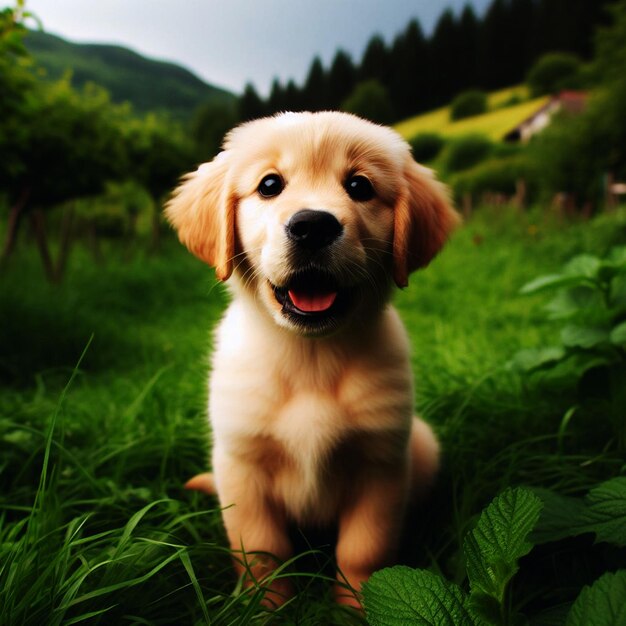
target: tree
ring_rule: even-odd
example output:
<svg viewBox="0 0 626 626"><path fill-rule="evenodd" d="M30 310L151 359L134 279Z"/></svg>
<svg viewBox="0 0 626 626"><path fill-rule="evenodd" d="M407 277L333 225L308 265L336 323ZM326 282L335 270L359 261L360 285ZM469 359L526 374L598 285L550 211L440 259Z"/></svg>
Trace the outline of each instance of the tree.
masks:
<svg viewBox="0 0 626 626"><path fill-rule="evenodd" d="M487 112L487 94L479 90L469 90L462 93L455 97L450 106L450 120L458 120Z"/></svg>
<svg viewBox="0 0 626 626"><path fill-rule="evenodd" d="M389 79L390 62L389 53L383 38L379 35L375 35L370 39L363 56L358 73L358 77L360 81L366 81L370 79L374 79L384 85Z"/></svg>
<svg viewBox="0 0 626 626"><path fill-rule="evenodd" d="M603 181L608 172L620 178L626 176L626 119L623 114L626 109L626 77L623 71L626 61L626 0L620 0L612 7L613 25L598 32L595 64L601 80L600 88L583 115L573 118L564 115L557 119L531 144L538 167L544 192L548 194L563 192L569 194L571 206L590 207L597 204L602 196Z"/></svg>
<svg viewBox="0 0 626 626"><path fill-rule="evenodd" d="M531 90L531 94L535 97L547 94L553 94L565 88L573 88L577 86L579 73L581 68L581 62L575 55L568 53L548 53L539 59L531 68L527 77L527 82Z"/></svg>
<svg viewBox="0 0 626 626"><path fill-rule="evenodd" d="M432 68L429 62L427 41L417 20L411 20L404 32L399 34L394 40L390 55L390 70L389 89L394 109L400 118L404 118L421 111L425 110L431 106L432 102L431 86L430 81Z"/></svg>
<svg viewBox="0 0 626 626"><path fill-rule="evenodd" d="M338 50L332 62L328 75L328 89L331 108L339 108L340 105L353 90L356 82L356 70L350 56L342 50Z"/></svg>
<svg viewBox="0 0 626 626"><path fill-rule="evenodd" d="M456 29L457 33L456 35L458 46L461 52L457 61L457 71L458 79L456 83L457 90L467 89L478 85L477 63L479 32L479 23L472 6L468 4L464 8L458 21Z"/></svg>
<svg viewBox="0 0 626 626"><path fill-rule="evenodd" d="M360 116L380 124L390 124L394 117L392 104L387 91L383 85L376 80L369 80L357 84L352 94L342 105L343 110Z"/></svg>
<svg viewBox="0 0 626 626"><path fill-rule="evenodd" d="M161 217L160 207L166 194L173 189L182 174L192 169L198 155L198 149L184 132L181 126L168 119L151 113L142 118L132 118L128 120L125 131L125 141L129 164L127 176L137 181L148 191L154 202L155 210L152 221L152 247L156 249L159 245ZM214 152L208 151L200 156L200 160L209 160ZM222 120L222 124L228 124L227 120ZM214 126L213 131L218 132Z"/></svg>
<svg viewBox="0 0 626 626"><path fill-rule="evenodd" d="M320 57L315 57L312 63L302 92L303 98L306 108L312 111L319 111L332 108L327 79Z"/></svg>
<svg viewBox="0 0 626 626"><path fill-rule="evenodd" d="M227 102L211 100L198 108L193 118L191 128L192 136L197 148L198 155L201 160L207 160L216 154L219 150L223 139L228 130L237 124L238 120L235 107Z"/></svg>
<svg viewBox="0 0 626 626"><path fill-rule="evenodd" d="M431 76L433 104L439 105L448 101L457 90L458 80L457 63L464 53L459 47L459 42L457 36L457 26L452 11L448 8L438 20L434 33L429 44L429 53L430 61L435 69Z"/></svg>
<svg viewBox="0 0 626 626"><path fill-rule="evenodd" d="M242 95L239 99L238 108L238 116L242 121L246 121L262 117L268 114L267 107L259 96L254 87L251 83L247 83L245 87Z"/></svg>

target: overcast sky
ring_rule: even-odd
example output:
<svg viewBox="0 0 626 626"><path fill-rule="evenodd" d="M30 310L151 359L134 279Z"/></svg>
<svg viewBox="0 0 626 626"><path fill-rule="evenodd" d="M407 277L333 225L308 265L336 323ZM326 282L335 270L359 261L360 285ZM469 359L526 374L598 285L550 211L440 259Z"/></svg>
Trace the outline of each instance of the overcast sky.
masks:
<svg viewBox="0 0 626 626"><path fill-rule="evenodd" d="M340 46L358 61L371 35L379 32L388 43L405 26L410 18L417 16L427 34L431 32L437 19L447 6L459 12L468 0L449 0L442 2L427 0L27 0L27 8L40 18L45 30L76 42L97 42L122 44L150 57L173 61L183 65L208 82L240 93L247 81L252 82L262 94L266 94L273 78L303 80L314 56L319 54L326 66ZM492 0L469 0L478 14L482 15Z"/></svg>

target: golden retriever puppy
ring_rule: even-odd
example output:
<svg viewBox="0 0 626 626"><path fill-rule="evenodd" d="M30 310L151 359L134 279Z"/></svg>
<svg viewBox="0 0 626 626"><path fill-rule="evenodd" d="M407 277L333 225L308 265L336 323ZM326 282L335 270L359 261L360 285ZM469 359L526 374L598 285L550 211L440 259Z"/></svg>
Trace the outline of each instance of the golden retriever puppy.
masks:
<svg viewBox="0 0 626 626"><path fill-rule="evenodd" d="M214 441L211 473L190 480L187 487L217 493L231 547L246 554L246 566L237 558L236 569L260 581L270 575L266 600L278 605L290 595L289 581L270 577L278 562L292 555L286 524L338 524L336 597L339 601L359 607L358 589L371 573L392 561L409 492L429 486L438 467L438 442L427 424L413 416L414 401L407 335L389 299L393 286L406 287L410 273L427 264L439 251L458 219L443 188L428 170L414 162L408 145L392 130L341 112L285 113L240 125L227 135L221 154L186 177L166 207L166 214L184 244L201 259L215 267L218 279L227 281L233 298L216 332L210 380L209 411Z"/></svg>

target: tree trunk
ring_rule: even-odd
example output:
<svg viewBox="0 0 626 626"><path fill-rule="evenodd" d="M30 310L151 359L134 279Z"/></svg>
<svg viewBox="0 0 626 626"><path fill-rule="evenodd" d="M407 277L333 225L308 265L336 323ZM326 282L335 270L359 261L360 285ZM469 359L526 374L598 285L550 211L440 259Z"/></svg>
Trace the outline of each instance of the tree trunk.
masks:
<svg viewBox="0 0 626 626"><path fill-rule="evenodd" d="M25 188L16 202L10 209L5 242L2 254L0 258L0 265L5 265L14 250L21 221L22 214L30 196L30 189Z"/></svg>
<svg viewBox="0 0 626 626"><path fill-rule="evenodd" d="M74 213L74 206L70 204L64 211L61 225L60 244L59 256L57 262L55 272L55 278L56 282L61 282L64 276L72 242L72 229Z"/></svg>
<svg viewBox="0 0 626 626"><path fill-rule="evenodd" d="M91 218L87 223L87 236L89 247L95 262L98 265L102 265L104 261L104 258L101 250L95 221Z"/></svg>
<svg viewBox="0 0 626 626"><path fill-rule="evenodd" d="M55 270L50 253L45 225L45 215L43 210L38 208L32 211L30 215L31 224L47 279L51 282L56 282L56 275Z"/></svg>
<svg viewBox="0 0 626 626"><path fill-rule="evenodd" d="M156 201L152 216L152 223L151 244L150 248L152 252L158 252L160 249L161 234L160 217L160 212L158 208L161 205Z"/></svg>

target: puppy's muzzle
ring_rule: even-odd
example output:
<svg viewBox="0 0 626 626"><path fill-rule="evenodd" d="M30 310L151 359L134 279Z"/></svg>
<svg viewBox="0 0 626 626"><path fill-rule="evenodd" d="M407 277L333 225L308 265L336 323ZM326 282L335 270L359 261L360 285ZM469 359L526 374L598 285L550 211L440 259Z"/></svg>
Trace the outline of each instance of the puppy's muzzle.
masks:
<svg viewBox="0 0 626 626"><path fill-rule="evenodd" d="M343 231L343 227L339 221L330 213L322 210L302 209L291 216L285 227L287 236L298 248L312 251L316 251L328 246L340 237Z"/></svg>

